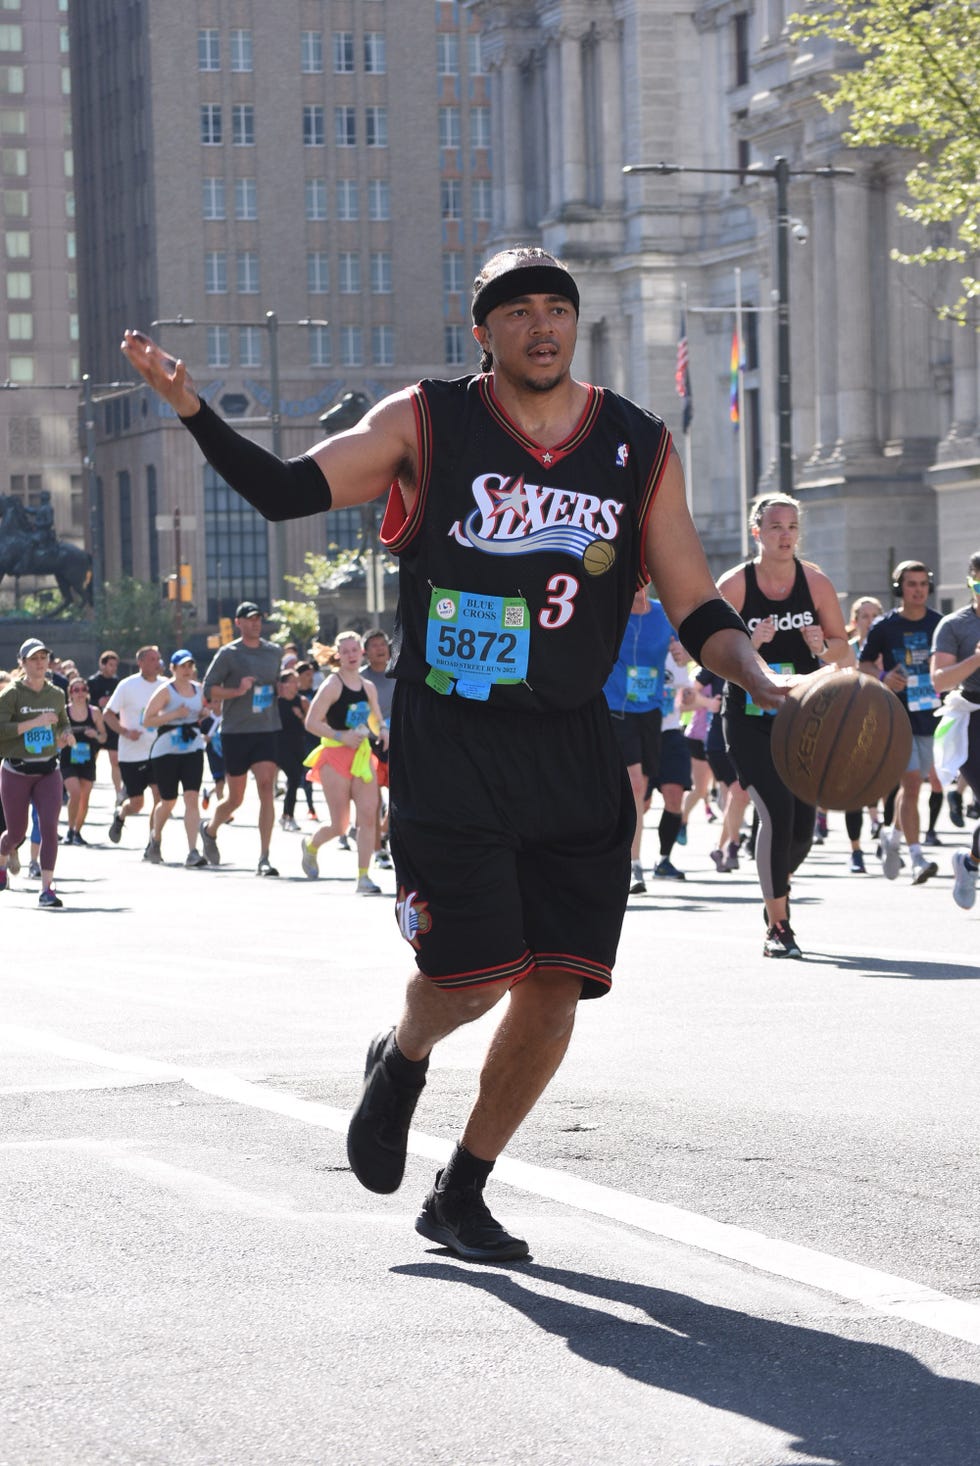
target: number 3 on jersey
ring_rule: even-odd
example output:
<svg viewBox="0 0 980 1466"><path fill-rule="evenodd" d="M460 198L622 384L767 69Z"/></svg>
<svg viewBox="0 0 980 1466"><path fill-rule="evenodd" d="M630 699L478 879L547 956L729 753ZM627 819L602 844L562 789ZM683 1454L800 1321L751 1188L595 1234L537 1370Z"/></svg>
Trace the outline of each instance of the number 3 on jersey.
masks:
<svg viewBox="0 0 980 1466"><path fill-rule="evenodd" d="M566 624L574 613L574 599L579 588L579 581L573 576L562 573L551 576L545 588L551 593L547 597L545 606L540 612L538 618L539 624L546 629L556 629Z"/></svg>

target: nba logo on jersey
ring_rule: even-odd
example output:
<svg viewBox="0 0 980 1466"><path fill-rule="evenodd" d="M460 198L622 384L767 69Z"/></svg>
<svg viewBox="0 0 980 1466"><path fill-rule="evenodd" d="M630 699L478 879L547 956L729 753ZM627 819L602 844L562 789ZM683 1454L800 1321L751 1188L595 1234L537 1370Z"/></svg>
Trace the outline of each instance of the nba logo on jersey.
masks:
<svg viewBox="0 0 980 1466"><path fill-rule="evenodd" d="M623 442L618 445L616 456L616 466L622 468L627 467L630 449L627 443Z"/></svg>

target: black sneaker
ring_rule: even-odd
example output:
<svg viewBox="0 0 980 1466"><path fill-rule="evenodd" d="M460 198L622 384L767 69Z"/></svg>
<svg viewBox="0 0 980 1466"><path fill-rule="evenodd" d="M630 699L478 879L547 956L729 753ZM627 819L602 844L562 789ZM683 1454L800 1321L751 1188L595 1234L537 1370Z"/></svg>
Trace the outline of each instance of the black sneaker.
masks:
<svg viewBox="0 0 980 1466"><path fill-rule="evenodd" d="M108 832L108 838L113 844L118 844L120 840L124 823L124 816L120 813L120 809L116 807Z"/></svg>
<svg viewBox="0 0 980 1466"><path fill-rule="evenodd" d="M947 801L951 823L957 828L964 828L964 819L963 802L961 793L954 789L947 792Z"/></svg>
<svg viewBox="0 0 980 1466"><path fill-rule="evenodd" d="M381 1058L393 1029L375 1037L369 1044L362 1095L350 1121L347 1138L348 1160L356 1177L366 1189L382 1194L395 1193L403 1180L411 1120L424 1084L414 1087L398 1084Z"/></svg>
<svg viewBox="0 0 980 1466"><path fill-rule="evenodd" d="M764 957L802 959L802 954L788 921L782 921L774 924L768 928L763 951Z"/></svg>
<svg viewBox="0 0 980 1466"><path fill-rule="evenodd" d="M439 1185L443 1172L437 1174L435 1185L427 1197L415 1223L415 1231L430 1240L441 1244L465 1260L484 1262L504 1261L527 1258L530 1254L527 1242L511 1235L493 1218L478 1187L441 1190Z"/></svg>
<svg viewBox="0 0 980 1466"><path fill-rule="evenodd" d="M686 875L672 864L668 858L664 857L654 866L653 876L658 879L667 879L675 881L686 881Z"/></svg>

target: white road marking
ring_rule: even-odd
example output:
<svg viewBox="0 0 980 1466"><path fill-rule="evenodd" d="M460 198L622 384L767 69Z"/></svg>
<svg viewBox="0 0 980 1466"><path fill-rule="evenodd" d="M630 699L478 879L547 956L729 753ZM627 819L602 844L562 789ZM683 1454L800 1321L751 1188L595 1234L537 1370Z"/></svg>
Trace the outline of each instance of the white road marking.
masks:
<svg viewBox="0 0 980 1466"><path fill-rule="evenodd" d="M592 1183L555 1170L503 1157L496 1162L494 1178L528 1192L638 1229L858 1303L873 1313L890 1315L972 1344L980 1344L980 1307L900 1277L679 1208ZM350 1113L237 1078L226 1071L183 1067L133 1055L119 1054L43 1031L0 1024L0 1040L34 1052L90 1064L159 1082L169 1079L231 1102L271 1112L345 1135ZM447 1141L412 1130L408 1144L411 1154L437 1161L446 1159Z"/></svg>

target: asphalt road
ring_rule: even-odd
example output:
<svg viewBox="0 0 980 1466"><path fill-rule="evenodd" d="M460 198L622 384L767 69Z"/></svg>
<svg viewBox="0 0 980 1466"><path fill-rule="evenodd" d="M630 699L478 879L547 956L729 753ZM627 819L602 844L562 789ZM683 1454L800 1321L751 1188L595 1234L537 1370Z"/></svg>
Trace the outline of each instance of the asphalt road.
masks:
<svg viewBox="0 0 980 1466"><path fill-rule="evenodd" d="M498 1166L487 1195L497 1215L532 1242L532 1261L496 1267L465 1265L414 1234L413 1217L467 1110L492 1017L439 1046L415 1124L406 1182L390 1199L362 1192L347 1168L343 1137L370 1035L395 1020L411 958L393 922L393 875L381 872L382 898L354 896L354 856L331 848L315 885L299 875L298 835L275 834L280 880L258 880L253 806L222 834L222 869L184 870L182 831L168 827L163 868L142 863L146 819L129 820L119 848L106 842L107 810L101 792L87 834L97 845L59 854L60 913L37 910L37 886L21 875L0 899L0 1244L0 1466L399 1464L415 1466L507 1466L608 1461L676 1466L975 1466L980 1460L980 1274L977 1247L980 994L979 917L952 904L949 856L966 834L942 827L941 875L923 887L848 874L842 815L794 883L794 922L806 962L767 962L753 866L720 877L706 857L711 835L699 811L675 860L689 876L631 900L612 994L582 1007L573 1047L557 1079Z"/></svg>

